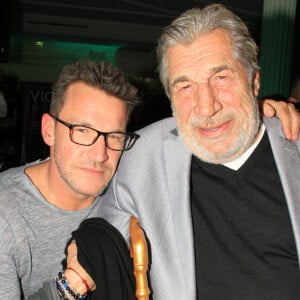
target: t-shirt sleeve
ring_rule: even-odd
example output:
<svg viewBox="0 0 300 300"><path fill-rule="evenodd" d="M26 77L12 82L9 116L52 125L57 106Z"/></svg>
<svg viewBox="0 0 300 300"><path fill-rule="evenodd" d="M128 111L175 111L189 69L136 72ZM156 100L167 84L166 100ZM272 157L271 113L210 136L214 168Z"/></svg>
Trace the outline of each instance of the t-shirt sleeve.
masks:
<svg viewBox="0 0 300 300"><path fill-rule="evenodd" d="M16 300L21 299L21 291L15 256L15 249L16 249L14 240L13 235L9 227L4 218L0 217L0 277L0 299L14 299Z"/></svg>

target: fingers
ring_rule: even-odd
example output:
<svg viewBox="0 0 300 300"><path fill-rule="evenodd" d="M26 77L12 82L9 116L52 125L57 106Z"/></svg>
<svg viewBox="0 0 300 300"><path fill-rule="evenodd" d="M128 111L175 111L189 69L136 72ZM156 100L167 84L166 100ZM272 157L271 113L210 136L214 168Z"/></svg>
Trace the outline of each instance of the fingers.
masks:
<svg viewBox="0 0 300 300"><path fill-rule="evenodd" d="M300 125L300 115L295 108L296 107L292 104L283 102L284 105L276 108L276 115L280 120L282 124L282 129L285 136L287 140L296 141L298 140Z"/></svg>
<svg viewBox="0 0 300 300"><path fill-rule="evenodd" d="M288 103L280 101L281 102L276 103L275 107L276 111L276 117L281 121L282 125L282 129L285 136L287 140L291 140L292 138L293 118L290 111L288 104Z"/></svg>
<svg viewBox="0 0 300 300"><path fill-rule="evenodd" d="M263 101L261 105L261 109L265 117L272 117L276 116L280 120L282 124L282 129L285 136L287 140L297 141L298 139L300 127L300 115L293 104L282 101L277 101L269 99Z"/></svg>
<svg viewBox="0 0 300 300"><path fill-rule="evenodd" d="M288 108L291 118L291 124L292 122L291 129L291 140L293 141L297 141L299 137L300 125L300 113L296 110L295 106L291 103L288 104Z"/></svg>
<svg viewBox="0 0 300 300"><path fill-rule="evenodd" d="M269 102L268 104L268 100L264 100L259 102L261 111L265 117L275 117L276 115L276 110Z"/></svg>

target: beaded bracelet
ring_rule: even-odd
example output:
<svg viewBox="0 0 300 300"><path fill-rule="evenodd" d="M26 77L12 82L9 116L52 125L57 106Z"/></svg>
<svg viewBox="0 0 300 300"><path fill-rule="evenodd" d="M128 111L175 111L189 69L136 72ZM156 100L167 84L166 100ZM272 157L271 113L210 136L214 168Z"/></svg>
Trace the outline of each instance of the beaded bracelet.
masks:
<svg viewBox="0 0 300 300"><path fill-rule="evenodd" d="M56 284L57 289L61 297L65 300L82 300L86 299L87 295L88 294L82 295L81 295L69 286L65 276L63 272L59 272L57 277L55 278Z"/></svg>

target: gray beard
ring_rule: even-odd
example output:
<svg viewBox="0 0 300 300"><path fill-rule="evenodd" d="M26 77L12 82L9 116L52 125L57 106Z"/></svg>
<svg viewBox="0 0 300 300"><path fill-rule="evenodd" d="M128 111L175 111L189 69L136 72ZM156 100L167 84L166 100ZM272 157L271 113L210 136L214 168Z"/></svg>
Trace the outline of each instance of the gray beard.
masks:
<svg viewBox="0 0 300 300"><path fill-rule="evenodd" d="M253 131L247 140L247 132L241 131L240 130L239 135L235 141L234 145L231 146L229 150L224 153L218 154L214 154L210 152L199 144L194 137L189 136L184 130L178 126L179 135L180 135L184 143L188 148L195 156L201 160L209 163L218 164L226 163L234 160L241 156L254 142L260 129L261 123L259 110L256 98L251 94L252 106L252 110L251 119L246 121L249 123L248 128L253 129ZM173 107L172 108L174 117L177 121L175 109ZM211 124L213 122L207 121Z"/></svg>

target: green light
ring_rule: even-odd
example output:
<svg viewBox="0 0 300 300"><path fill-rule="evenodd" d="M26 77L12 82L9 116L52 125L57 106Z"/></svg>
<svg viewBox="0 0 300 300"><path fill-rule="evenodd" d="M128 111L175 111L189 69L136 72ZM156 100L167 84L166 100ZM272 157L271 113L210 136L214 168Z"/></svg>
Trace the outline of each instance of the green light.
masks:
<svg viewBox="0 0 300 300"><path fill-rule="evenodd" d="M63 54L67 54L70 59L72 56L72 60L76 60L81 59L88 58L92 60L97 61L105 60L114 63L115 61L115 55L119 48L123 47L123 45L103 45L84 43L80 43L64 41L51 41L51 45L49 45L54 51Z"/></svg>
<svg viewBox="0 0 300 300"><path fill-rule="evenodd" d="M83 42L77 42L65 40L59 40L46 37L27 35L22 37L21 43L19 47L12 47L15 51L14 55L22 60L22 62L33 62L37 64L42 64L63 66L78 60L85 59L89 59L95 61L107 61L116 64L116 53L122 48L127 46L123 44L103 44Z"/></svg>
<svg viewBox="0 0 300 300"><path fill-rule="evenodd" d="M36 47L43 48L44 44L44 42L40 41L36 41L35 44Z"/></svg>

